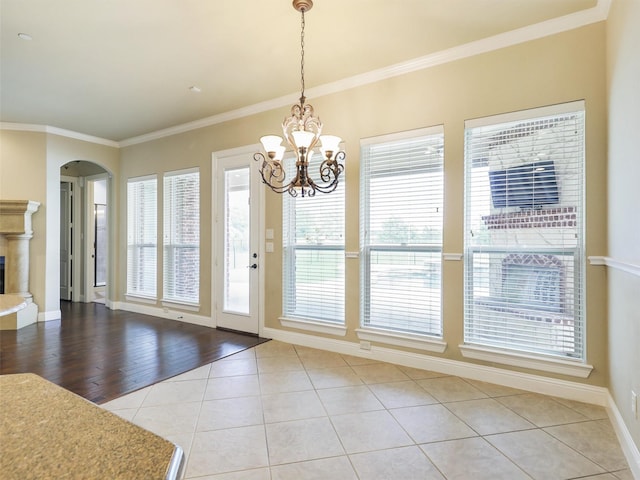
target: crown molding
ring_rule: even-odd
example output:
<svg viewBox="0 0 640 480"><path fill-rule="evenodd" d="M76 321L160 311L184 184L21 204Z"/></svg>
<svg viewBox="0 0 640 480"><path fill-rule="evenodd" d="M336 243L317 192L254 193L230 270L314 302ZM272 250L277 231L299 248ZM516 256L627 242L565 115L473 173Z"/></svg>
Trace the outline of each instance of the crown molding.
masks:
<svg viewBox="0 0 640 480"><path fill-rule="evenodd" d="M233 120L240 119L285 106L290 106L298 101L298 94L291 94L273 99L238 109L175 126L123 140L119 143L121 147L125 147L150 141L218 124Z"/></svg>
<svg viewBox="0 0 640 480"><path fill-rule="evenodd" d="M36 132L56 135L97 144L117 148L121 147L118 142L82 133L46 125L28 124L0 122L0 130L8 130L28 132Z"/></svg>
<svg viewBox="0 0 640 480"><path fill-rule="evenodd" d="M372 71L308 89L306 93L308 98L321 97L398 76L422 70L545 37L606 20L612 0L598 0L597 4L592 8L486 38ZM277 108L289 106L297 100L297 94L291 94L243 108L124 140L119 143L123 147L137 144L245 117Z"/></svg>
<svg viewBox="0 0 640 480"><path fill-rule="evenodd" d="M549 36L606 20L613 0L598 0L596 5L591 8L521 28L396 64L308 89L306 93L308 98L324 96L422 70ZM47 126L0 123L0 129L8 129L28 131L40 131L114 147L127 147L250 116L275 109L289 106L298 100L298 92L287 95L238 109L126 139L119 142Z"/></svg>
<svg viewBox="0 0 640 480"><path fill-rule="evenodd" d="M599 0L597 5L592 8L496 35L414 59L389 66L359 75L309 89L309 96L322 96L398 76L430 68L463 59L546 37L585 26L594 23L606 20L611 0Z"/></svg>

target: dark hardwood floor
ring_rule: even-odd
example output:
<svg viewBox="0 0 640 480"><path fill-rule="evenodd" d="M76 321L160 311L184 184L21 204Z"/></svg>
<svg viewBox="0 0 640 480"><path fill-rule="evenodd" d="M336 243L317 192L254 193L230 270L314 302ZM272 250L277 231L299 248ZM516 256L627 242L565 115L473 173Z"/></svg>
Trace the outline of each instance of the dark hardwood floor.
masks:
<svg viewBox="0 0 640 480"><path fill-rule="evenodd" d="M102 403L262 343L267 339L129 312L108 310L103 304L61 302L62 320L37 323L15 331L0 331L0 374L21 373L35 373L96 403Z"/></svg>

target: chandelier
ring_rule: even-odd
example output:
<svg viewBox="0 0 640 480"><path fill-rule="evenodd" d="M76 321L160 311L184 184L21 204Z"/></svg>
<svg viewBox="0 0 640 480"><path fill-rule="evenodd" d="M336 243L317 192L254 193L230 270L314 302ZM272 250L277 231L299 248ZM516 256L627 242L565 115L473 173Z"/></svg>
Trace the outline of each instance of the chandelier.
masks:
<svg viewBox="0 0 640 480"><path fill-rule="evenodd" d="M304 73L304 44L305 12L311 9L313 5L312 0L293 0L293 6L301 15L301 41L301 95L298 103L291 106L291 115L283 120L282 127L284 138L296 154L295 175L287 184L285 170L282 162L286 146L282 145L283 138L276 135L263 136L260 140L267 156L260 152L254 154L254 160L261 164L259 170L264 183L277 193L287 192L292 196L314 196L316 192L329 193L337 189L339 176L345 170L341 162L346 158L345 152L338 150L342 138L331 135L321 135L322 124L319 118L315 116L313 107L306 103ZM309 176L309 160L317 143L320 142L320 151L323 159L319 168L319 183Z"/></svg>

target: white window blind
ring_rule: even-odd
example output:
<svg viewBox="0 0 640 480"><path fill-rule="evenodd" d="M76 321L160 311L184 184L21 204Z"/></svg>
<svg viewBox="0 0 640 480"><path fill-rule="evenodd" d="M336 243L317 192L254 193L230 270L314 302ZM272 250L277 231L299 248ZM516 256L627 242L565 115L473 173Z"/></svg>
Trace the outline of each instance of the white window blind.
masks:
<svg viewBox="0 0 640 480"><path fill-rule="evenodd" d="M319 193L312 197L292 197L287 194L283 195L283 308L285 317L344 324L344 246L345 178L343 174L336 190L327 194ZM321 159L321 154L314 154L310 161L309 172L312 177L317 178ZM288 178L292 178L294 173L295 159L289 158L285 163Z"/></svg>
<svg viewBox="0 0 640 480"><path fill-rule="evenodd" d="M465 194L466 198L465 229L465 314L464 329L465 343L568 358L584 359L585 330L584 293L584 108L581 101L569 104L467 122L465 137Z"/></svg>
<svg viewBox="0 0 640 480"><path fill-rule="evenodd" d="M442 337L441 300L441 265L442 249L444 132L442 126L364 141L361 147L361 316L363 326Z"/></svg>
<svg viewBox="0 0 640 480"><path fill-rule="evenodd" d="M127 186L127 294L152 298L156 298L157 293L157 179L154 175L129 179Z"/></svg>
<svg viewBox="0 0 640 480"><path fill-rule="evenodd" d="M200 185L198 168L166 173L164 177L164 222L163 293L163 299L170 301L182 303L197 303L199 299L199 274L200 264L199 260L200 234Z"/></svg>

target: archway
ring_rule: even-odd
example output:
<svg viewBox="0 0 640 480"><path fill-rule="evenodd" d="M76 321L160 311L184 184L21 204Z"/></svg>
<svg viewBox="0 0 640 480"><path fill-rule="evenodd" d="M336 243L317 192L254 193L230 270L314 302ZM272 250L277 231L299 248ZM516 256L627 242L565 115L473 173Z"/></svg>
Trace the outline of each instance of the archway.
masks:
<svg viewBox="0 0 640 480"><path fill-rule="evenodd" d="M93 162L85 160L75 160L60 166L60 299L75 302L98 302L105 303L109 281L108 254L110 194L110 173L103 167Z"/></svg>

